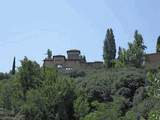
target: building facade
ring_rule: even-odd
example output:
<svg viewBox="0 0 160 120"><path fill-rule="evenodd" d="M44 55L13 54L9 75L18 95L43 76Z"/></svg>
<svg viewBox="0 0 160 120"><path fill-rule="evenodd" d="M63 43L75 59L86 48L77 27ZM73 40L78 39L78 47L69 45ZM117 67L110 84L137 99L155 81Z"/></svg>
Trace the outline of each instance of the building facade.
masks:
<svg viewBox="0 0 160 120"><path fill-rule="evenodd" d="M158 53L154 53L146 54L145 60L145 64L146 68L156 69L160 67L160 52L156 52Z"/></svg>
<svg viewBox="0 0 160 120"><path fill-rule="evenodd" d="M77 69L81 68L92 67L103 67L103 63L102 61L92 62L87 62L85 56L83 56L81 55L81 51L76 49L71 49L73 50L68 50L67 53L67 57L66 57L63 55L55 55L51 58L45 58L44 61L44 66L49 67L57 67L58 69L69 70Z"/></svg>
<svg viewBox="0 0 160 120"><path fill-rule="evenodd" d="M73 50L68 50L67 53L67 57L63 55L54 55L53 57L49 58L45 58L44 61L44 66L49 67L57 67L59 69L67 70L67 71L75 69L84 68L100 68L104 67L104 63L102 61L88 62L86 60L85 56L83 56L81 55L81 51L76 49L71 49ZM158 53L154 53L146 54L145 58L144 63L145 68L154 69L160 68L160 52L156 52Z"/></svg>

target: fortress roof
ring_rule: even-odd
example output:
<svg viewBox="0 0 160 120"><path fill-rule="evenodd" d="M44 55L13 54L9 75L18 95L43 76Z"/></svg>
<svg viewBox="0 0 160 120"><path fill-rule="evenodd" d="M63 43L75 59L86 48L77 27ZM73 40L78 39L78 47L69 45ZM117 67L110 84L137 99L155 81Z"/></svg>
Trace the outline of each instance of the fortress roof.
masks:
<svg viewBox="0 0 160 120"><path fill-rule="evenodd" d="M66 57L63 55L54 55L53 58L56 57Z"/></svg>
<svg viewBox="0 0 160 120"><path fill-rule="evenodd" d="M67 54L69 52L79 52L80 54L80 50L74 49L70 49L72 50L67 50Z"/></svg>

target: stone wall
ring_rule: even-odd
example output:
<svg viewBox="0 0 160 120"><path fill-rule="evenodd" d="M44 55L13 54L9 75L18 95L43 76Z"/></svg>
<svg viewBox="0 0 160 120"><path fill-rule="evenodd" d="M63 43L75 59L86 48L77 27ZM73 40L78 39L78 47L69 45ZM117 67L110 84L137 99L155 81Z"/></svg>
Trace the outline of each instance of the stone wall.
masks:
<svg viewBox="0 0 160 120"><path fill-rule="evenodd" d="M68 70L83 68L93 67L98 68L96 67L101 67L103 66L103 62L99 61L95 62L86 62L85 58L81 56L81 52L79 50L73 49L75 50L69 50L67 51L67 55L68 55L66 59L64 55L60 55L52 56L54 57L50 59L46 58L44 61L44 66L49 67L51 67L56 66L56 67L61 69Z"/></svg>
<svg viewBox="0 0 160 120"><path fill-rule="evenodd" d="M160 53L150 53L152 54L147 54L145 58L145 66L148 68L157 69L160 65Z"/></svg>

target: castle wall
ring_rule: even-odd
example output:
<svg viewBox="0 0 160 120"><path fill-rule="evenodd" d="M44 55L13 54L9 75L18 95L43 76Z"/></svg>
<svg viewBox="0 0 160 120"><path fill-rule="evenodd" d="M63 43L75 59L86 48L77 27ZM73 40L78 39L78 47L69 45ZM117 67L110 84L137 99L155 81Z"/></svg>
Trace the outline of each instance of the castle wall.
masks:
<svg viewBox="0 0 160 120"><path fill-rule="evenodd" d="M86 62L85 58L81 56L80 51L78 50L69 50L68 52L67 50L68 57L66 60L65 56L61 55L52 56L54 57L51 59L45 59L44 62L44 66L50 67L57 66L57 68L59 68L65 70L69 70L76 69L85 68L92 67L96 68L103 67L103 62L98 62L100 61L94 62Z"/></svg>
<svg viewBox="0 0 160 120"><path fill-rule="evenodd" d="M97 61L99 62L90 62L86 63L86 67L91 68L100 68L104 67L104 66L103 62Z"/></svg>
<svg viewBox="0 0 160 120"><path fill-rule="evenodd" d="M65 64L66 61L65 56L61 55L56 55L58 56L53 56L53 60L54 64L58 65L62 65Z"/></svg>
<svg viewBox="0 0 160 120"><path fill-rule="evenodd" d="M160 65L160 53L154 53L150 54L147 54L146 56L145 65L147 68L151 68L155 69L159 67Z"/></svg>
<svg viewBox="0 0 160 120"><path fill-rule="evenodd" d="M44 66L48 67L52 67L57 66L57 68L60 68L65 70L84 68L84 69L87 68L100 68L104 67L104 63L100 61L92 62L86 62L82 57L80 54L80 51L76 50L69 50L71 51L67 51L68 57L68 59L66 59L64 55L60 55L52 56L54 57L50 59L48 58L44 60ZM151 54L147 54L145 57L145 62L144 64L146 68L157 69L159 66L160 68L160 53L153 53Z"/></svg>
<svg viewBox="0 0 160 120"><path fill-rule="evenodd" d="M44 60L44 64L42 64L46 67L54 67L56 65L53 60Z"/></svg>

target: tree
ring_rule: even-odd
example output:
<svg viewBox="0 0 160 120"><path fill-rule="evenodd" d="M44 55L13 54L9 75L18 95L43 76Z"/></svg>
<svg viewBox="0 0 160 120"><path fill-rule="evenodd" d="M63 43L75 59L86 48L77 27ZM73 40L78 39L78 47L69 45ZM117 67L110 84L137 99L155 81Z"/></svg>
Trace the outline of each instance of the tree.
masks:
<svg viewBox="0 0 160 120"><path fill-rule="evenodd" d="M114 60L116 55L116 45L114 36L113 31L111 28L109 29L107 29L106 37L105 37L103 49L103 55L104 61L107 67L111 67L112 65L112 60Z"/></svg>
<svg viewBox="0 0 160 120"><path fill-rule="evenodd" d="M15 74L16 62L16 58L14 57L12 68L12 72L11 70L13 76Z"/></svg>
<svg viewBox="0 0 160 120"><path fill-rule="evenodd" d="M47 51L47 55L50 60L52 56L52 52L49 48Z"/></svg>
<svg viewBox="0 0 160 120"><path fill-rule="evenodd" d="M11 110L12 108L12 97L13 89L11 84L7 83L5 84L3 84L3 86L1 90L1 96L2 104L4 109Z"/></svg>
<svg viewBox="0 0 160 120"><path fill-rule="evenodd" d="M127 54L127 50L123 48L119 47L118 56L118 58L115 63L115 68L124 67L127 65L128 59Z"/></svg>
<svg viewBox="0 0 160 120"><path fill-rule="evenodd" d="M156 51L159 52L160 52L160 35L157 40Z"/></svg>
<svg viewBox="0 0 160 120"><path fill-rule="evenodd" d="M74 89L75 85L73 80L66 78L51 78L52 75L57 73L54 72L52 74L48 73L46 74L47 78L44 82L43 80L42 86L38 87L37 89L33 89L29 91L28 90L27 99L24 105L22 106L22 110L24 114L26 119L24 120L74 120L73 102L75 97L74 94Z"/></svg>
<svg viewBox="0 0 160 120"><path fill-rule="evenodd" d="M148 86L148 92L149 96L154 96L152 97L160 98L160 72L156 73L153 73L149 71L147 74L147 76L150 86Z"/></svg>
<svg viewBox="0 0 160 120"><path fill-rule="evenodd" d="M118 54L118 59L120 59L122 54L122 49L123 48L119 47Z"/></svg>
<svg viewBox="0 0 160 120"><path fill-rule="evenodd" d="M85 63L86 61L86 56L84 55L83 54L82 58Z"/></svg>
<svg viewBox="0 0 160 120"><path fill-rule="evenodd" d="M125 63L126 65L128 60L127 57L127 50L123 48L119 47L118 56L118 60L125 65Z"/></svg>
<svg viewBox="0 0 160 120"><path fill-rule="evenodd" d="M75 100L74 105L74 107L76 120L82 119L84 116L88 114L90 109L89 104L87 100L84 96L80 96Z"/></svg>
<svg viewBox="0 0 160 120"><path fill-rule="evenodd" d="M21 65L23 65L19 68L20 82L22 89L24 97L24 101L25 100L27 91L31 89L33 89L40 85L41 83L41 76L40 74L41 72L39 64L37 64L37 63L30 60L29 61L27 57L25 57L24 60L21 61Z"/></svg>
<svg viewBox="0 0 160 120"><path fill-rule="evenodd" d="M10 77L10 75L11 74L7 73L0 72L0 80L7 79L11 78Z"/></svg>
<svg viewBox="0 0 160 120"><path fill-rule="evenodd" d="M127 64L132 65L130 66L141 67L143 64L144 58L146 46L144 44L142 35L138 33L138 31L136 30L134 35L134 39L133 43L128 43L129 49L128 47L127 54Z"/></svg>
<svg viewBox="0 0 160 120"><path fill-rule="evenodd" d="M115 97L115 100L111 103L104 103L96 101L92 102L91 104L91 108L93 108L93 110L91 110L91 112L85 116L82 120L121 120L121 115L122 117L123 110L125 107L124 99L121 97Z"/></svg>

